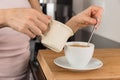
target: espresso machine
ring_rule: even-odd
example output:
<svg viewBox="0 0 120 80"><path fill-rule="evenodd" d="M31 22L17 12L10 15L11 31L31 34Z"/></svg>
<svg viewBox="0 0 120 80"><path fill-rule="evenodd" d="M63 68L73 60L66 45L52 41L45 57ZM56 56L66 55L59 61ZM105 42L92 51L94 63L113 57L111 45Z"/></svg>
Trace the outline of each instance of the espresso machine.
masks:
<svg viewBox="0 0 120 80"><path fill-rule="evenodd" d="M64 23L70 19L71 18L73 14L73 10L72 5L73 1L71 0L57 0L56 3L56 8L55 15L55 19L59 21Z"/></svg>
<svg viewBox="0 0 120 80"><path fill-rule="evenodd" d="M42 7L43 12L48 15L51 16L52 16L52 18L59 21L64 23L72 17L73 13L73 8L72 7L73 1L71 0L67 1L69 0L40 0L40 3Z"/></svg>
<svg viewBox="0 0 120 80"><path fill-rule="evenodd" d="M55 19L55 0L40 0L40 4L42 8L43 13L44 13L50 16L54 19Z"/></svg>

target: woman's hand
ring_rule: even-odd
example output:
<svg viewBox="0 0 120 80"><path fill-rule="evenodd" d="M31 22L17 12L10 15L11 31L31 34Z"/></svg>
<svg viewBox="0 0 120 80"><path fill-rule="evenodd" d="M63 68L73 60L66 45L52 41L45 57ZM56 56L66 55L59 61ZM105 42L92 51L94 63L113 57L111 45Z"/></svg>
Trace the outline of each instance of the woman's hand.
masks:
<svg viewBox="0 0 120 80"><path fill-rule="evenodd" d="M95 6L91 6L82 12L71 18L66 24L67 25L72 28L72 29L75 33L79 28L83 28L90 25L95 25L97 23L96 18L98 19L98 23L102 22L101 21L103 10L101 7Z"/></svg>
<svg viewBox="0 0 120 80"><path fill-rule="evenodd" d="M50 24L51 18L49 16L45 15L41 12L41 13L33 9L29 9L23 8L25 9L6 9L5 12L5 24L10 27L18 31L26 34L32 38L33 38L37 35L40 35L46 31L48 27L49 22Z"/></svg>

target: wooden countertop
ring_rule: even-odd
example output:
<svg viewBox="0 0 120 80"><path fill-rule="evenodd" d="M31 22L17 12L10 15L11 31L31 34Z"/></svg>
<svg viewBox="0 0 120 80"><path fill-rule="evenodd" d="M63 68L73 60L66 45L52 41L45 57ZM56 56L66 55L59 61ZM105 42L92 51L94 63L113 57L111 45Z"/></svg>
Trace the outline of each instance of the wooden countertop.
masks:
<svg viewBox="0 0 120 80"><path fill-rule="evenodd" d="M53 62L53 60L58 57L63 56L64 54L63 52L59 53L56 53L50 50L39 50L39 52L37 58L45 75L47 79L48 80L120 80L120 49L95 49L94 56L96 58L100 59L103 63L104 65L100 68L99 69L90 71L82 72L78 71L80 72L70 71L69 70L56 66Z"/></svg>

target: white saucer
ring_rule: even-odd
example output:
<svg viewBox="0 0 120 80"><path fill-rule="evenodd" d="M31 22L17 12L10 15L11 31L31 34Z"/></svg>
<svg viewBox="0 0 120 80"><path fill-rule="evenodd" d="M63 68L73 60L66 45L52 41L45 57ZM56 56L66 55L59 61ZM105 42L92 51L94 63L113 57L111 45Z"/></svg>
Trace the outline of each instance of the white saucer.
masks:
<svg viewBox="0 0 120 80"><path fill-rule="evenodd" d="M71 67L71 66L67 61L65 57L66 56L61 56L63 57L59 57L55 59L54 58L54 62L57 66L67 69L77 71L85 71L94 70L99 68L103 66L103 65L102 61L98 60L100 59L92 58L86 67L82 68L75 68Z"/></svg>

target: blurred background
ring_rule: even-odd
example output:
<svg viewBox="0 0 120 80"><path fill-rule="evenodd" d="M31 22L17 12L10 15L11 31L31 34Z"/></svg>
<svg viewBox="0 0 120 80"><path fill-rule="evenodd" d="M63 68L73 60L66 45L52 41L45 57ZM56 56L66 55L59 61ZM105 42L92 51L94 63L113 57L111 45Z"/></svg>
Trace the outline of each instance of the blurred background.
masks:
<svg viewBox="0 0 120 80"><path fill-rule="evenodd" d="M39 0L42 9L45 14L52 16L52 18L61 22L64 23L70 19L73 16L79 13L85 9L92 5L97 5L103 7L104 11L102 19L102 22L99 27L98 30L95 31L95 33L92 38L91 43L93 43L95 44L95 48L120 48L120 14L120 0ZM46 47L45 47L41 44L40 39L36 39L38 38L31 40L31 49L30 47L31 53L31 62L34 62L31 64L35 64L35 66L31 65L33 66L32 71L32 72L34 76L34 79L36 75L34 74L38 71L37 69L39 65L37 62L37 58L36 60L37 54L39 49L46 49ZM92 27L86 27L88 28L81 29L76 32L74 36L70 37L68 41L88 41L89 38L91 33ZM35 80L37 80L36 78ZM43 80L42 78L41 80Z"/></svg>

